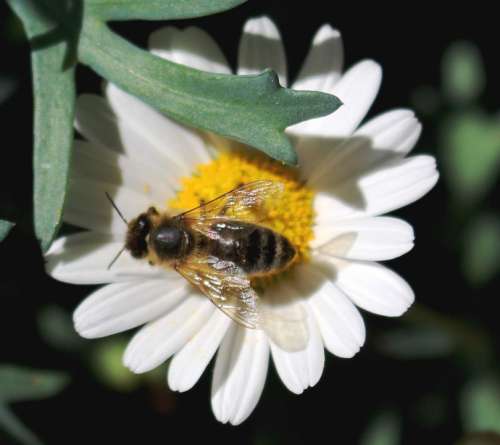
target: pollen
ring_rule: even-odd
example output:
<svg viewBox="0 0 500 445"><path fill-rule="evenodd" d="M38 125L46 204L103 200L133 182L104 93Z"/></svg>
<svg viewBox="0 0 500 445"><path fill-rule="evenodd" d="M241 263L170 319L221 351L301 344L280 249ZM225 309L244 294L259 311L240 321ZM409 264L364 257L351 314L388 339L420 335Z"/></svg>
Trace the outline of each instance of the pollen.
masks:
<svg viewBox="0 0 500 445"><path fill-rule="evenodd" d="M244 184L258 180L270 180L282 183L284 187L283 193L278 198L266 204L264 218L258 223L272 229L287 238L295 246L298 254L295 259L294 263L305 261L309 258L309 245L313 237L313 225L314 217L313 202L314 192L302 182L296 169L282 164L255 151L246 151L232 150L222 152L211 162L197 165L193 176L181 178L181 188L173 199L168 202L168 207L176 212L184 211L198 206Z"/></svg>

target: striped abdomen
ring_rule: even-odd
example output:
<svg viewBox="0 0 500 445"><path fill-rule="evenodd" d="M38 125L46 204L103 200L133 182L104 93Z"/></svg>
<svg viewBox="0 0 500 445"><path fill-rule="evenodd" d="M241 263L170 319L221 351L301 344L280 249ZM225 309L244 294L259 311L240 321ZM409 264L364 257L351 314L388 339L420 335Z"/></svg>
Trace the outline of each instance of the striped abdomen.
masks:
<svg viewBox="0 0 500 445"><path fill-rule="evenodd" d="M240 267L250 276L272 274L284 269L293 259L296 254L296 249L286 238L268 228L240 221L230 221L216 224L211 228L218 236L208 240L207 248L210 254L222 260L232 261Z"/></svg>

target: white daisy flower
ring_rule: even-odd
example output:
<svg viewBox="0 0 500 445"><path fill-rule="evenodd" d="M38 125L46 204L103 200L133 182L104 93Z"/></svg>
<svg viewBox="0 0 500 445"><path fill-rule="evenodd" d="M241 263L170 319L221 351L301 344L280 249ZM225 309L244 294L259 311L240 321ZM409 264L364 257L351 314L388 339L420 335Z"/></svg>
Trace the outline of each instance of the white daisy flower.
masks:
<svg viewBox="0 0 500 445"><path fill-rule="evenodd" d="M398 257L412 249L414 237L411 225L398 218L379 216L418 200L433 187L438 178L434 157L423 155L406 157L419 137L421 126L411 110L399 109L386 112L361 125L378 91L381 80L381 67L367 59L342 72L343 49L339 32L326 24L317 32L306 60L292 88L323 91L337 95L345 104L334 114L290 127L300 162L299 169L286 167L257 152L224 139L192 131L167 118L110 83L105 89L105 96L81 95L77 101L76 126L86 141L75 141L73 169L64 220L87 230L57 239L47 256L47 270L58 280L78 284L106 284L88 297L74 312L75 329L85 338L102 337L144 325L131 340L124 355L124 364L136 373L147 372L169 359L168 384L172 390L185 391L193 387L216 354L212 385L212 408L217 420L237 425L245 420L255 408L264 387L270 356L285 387L297 394L319 382L324 366L324 349L339 357L353 357L365 342L365 327L358 307L379 315L398 316L405 312L415 299L411 288L399 275L377 262ZM175 213L222 194L239 184L259 179L271 179L284 183L285 193L267 221L275 230L288 237L299 251L298 260L277 284L261 283L263 299L284 295L294 299L307 315L308 338L306 348L292 352L282 349L261 330L247 329L235 323L178 274L132 258L126 251L109 270L108 263L123 246L126 227L104 197L108 191L124 215L131 219L152 205ZM154 32L149 41L151 51L161 57L207 71L230 73L229 65L214 41L203 31L194 27L181 30L170 27ZM247 21L239 48L238 74L257 73L270 66L278 73L282 85L288 85L286 60L279 33L272 21L265 17Z"/></svg>

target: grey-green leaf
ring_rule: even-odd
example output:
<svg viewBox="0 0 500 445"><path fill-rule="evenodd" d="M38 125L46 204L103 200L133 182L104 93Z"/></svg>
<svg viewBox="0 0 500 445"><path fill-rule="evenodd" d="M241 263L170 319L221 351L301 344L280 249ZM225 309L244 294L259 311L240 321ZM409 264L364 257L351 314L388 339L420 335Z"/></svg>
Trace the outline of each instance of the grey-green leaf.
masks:
<svg viewBox="0 0 500 445"><path fill-rule="evenodd" d="M449 47L443 57L442 66L443 88L446 95L453 103L462 104L471 102L479 96L484 89L485 83L485 74L483 61L478 48L471 42L461 41L455 43Z"/></svg>
<svg viewBox="0 0 500 445"><path fill-rule="evenodd" d="M4 220L0 220L0 242L3 241L11 229L15 224L11 222Z"/></svg>
<svg viewBox="0 0 500 445"><path fill-rule="evenodd" d="M137 0L86 0L85 8L87 12L104 20L130 20L134 19L149 20L157 20L180 19L199 17L213 14L233 8L247 1L248 0Z"/></svg>
<svg viewBox="0 0 500 445"><path fill-rule="evenodd" d="M32 44L32 60L34 103L34 216L35 232L43 250L48 248L61 222L63 206L65 198L73 136L73 125L75 94L74 69L66 67L71 63L74 44L60 25L34 6L33 2L9 0L10 5L22 21L26 32Z"/></svg>
<svg viewBox="0 0 500 445"><path fill-rule="evenodd" d="M474 381L469 384L464 390L461 397L461 408L465 430L468 431L494 431L500 434L500 382L492 378L486 378Z"/></svg>
<svg viewBox="0 0 500 445"><path fill-rule="evenodd" d="M442 130L441 143L443 166L450 189L456 200L462 203L469 204L475 203L485 195L495 182L500 168L500 123L498 118L488 116L479 111L462 113L450 118Z"/></svg>
<svg viewBox="0 0 500 445"><path fill-rule="evenodd" d="M0 403L8 403L26 400L34 400L43 399L54 395L61 391L68 383L68 379L66 375L58 372L34 370L13 365L0 365Z"/></svg>
<svg viewBox="0 0 500 445"><path fill-rule="evenodd" d="M183 123L214 132L258 148L274 158L289 164L295 164L297 160L296 154L289 140L283 133L284 128L299 122L331 113L342 104L335 96L317 92L295 91L281 87L274 72L267 70L259 75L236 76L203 72L164 60L134 46L109 30L102 22L88 18L85 22L80 41L79 55L82 61L90 66L102 76L143 100L167 115Z"/></svg>
<svg viewBox="0 0 500 445"><path fill-rule="evenodd" d="M500 272L500 217L492 214L491 215L485 214L477 217L471 223L464 233L463 271L464 275L472 285L479 286L486 284Z"/></svg>

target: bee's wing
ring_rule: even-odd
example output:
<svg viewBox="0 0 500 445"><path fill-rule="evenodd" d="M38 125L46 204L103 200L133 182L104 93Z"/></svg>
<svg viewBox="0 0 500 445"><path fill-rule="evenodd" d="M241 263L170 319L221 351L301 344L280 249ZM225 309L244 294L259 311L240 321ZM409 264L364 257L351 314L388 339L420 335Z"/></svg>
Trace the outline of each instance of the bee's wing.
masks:
<svg viewBox="0 0 500 445"><path fill-rule="evenodd" d="M193 209L178 215L174 218L180 218L195 226L198 224L209 224L214 218L228 218L240 220L253 223L261 221L265 212L265 204L276 198L282 192L284 187L282 183L268 180L259 180L245 184Z"/></svg>
<svg viewBox="0 0 500 445"><path fill-rule="evenodd" d="M262 329L275 344L287 351L295 351L302 350L307 346L309 339L309 331L307 321L307 314L300 303L288 301L284 303L278 299L266 296L265 300L260 298L252 287L249 279L241 269L231 261L225 261L212 257L204 258L200 257L196 260L183 262L176 266L176 270L189 281L198 288L222 311L238 324L251 329Z"/></svg>
<svg viewBox="0 0 500 445"><path fill-rule="evenodd" d="M236 322L248 328L254 329L260 327L259 297L251 286L250 281L239 267L229 261L224 261L211 257L205 260L187 261L177 265L176 270L189 281L201 290L215 305Z"/></svg>
<svg viewBox="0 0 500 445"><path fill-rule="evenodd" d="M300 301L295 300L279 301L282 297L290 295L290 289L273 290L274 296L267 294L262 297L259 311L260 315L260 327L264 330L271 341L285 351L292 352L303 350L307 347L310 335L307 317L308 315ZM282 290L284 294L279 293Z"/></svg>

